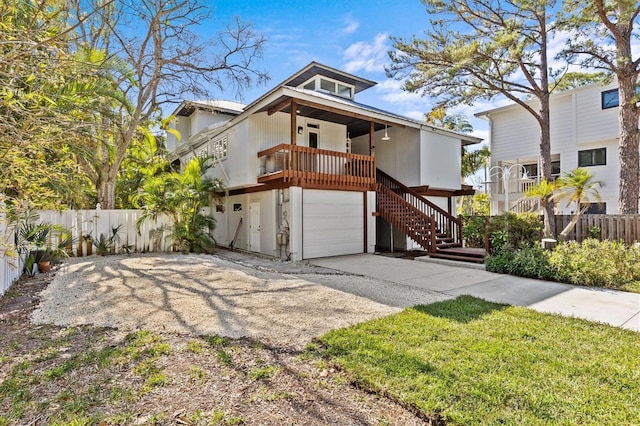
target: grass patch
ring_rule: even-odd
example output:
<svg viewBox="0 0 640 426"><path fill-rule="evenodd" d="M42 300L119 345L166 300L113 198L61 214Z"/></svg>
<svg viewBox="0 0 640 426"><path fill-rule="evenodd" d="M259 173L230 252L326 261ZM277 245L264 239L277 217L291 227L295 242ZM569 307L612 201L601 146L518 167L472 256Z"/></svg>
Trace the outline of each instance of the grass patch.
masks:
<svg viewBox="0 0 640 426"><path fill-rule="evenodd" d="M272 365L264 365L266 366L261 366L253 368L249 371L248 375L250 379L257 380L268 380L270 379L279 372L278 368Z"/></svg>
<svg viewBox="0 0 640 426"><path fill-rule="evenodd" d="M491 303L467 296L453 300L408 309L398 314L328 333L319 340L324 346L323 353L347 371L360 385L377 392L385 393L431 417L442 417L450 424L640 424L640 394L637 390L640 379L640 336L634 332L580 320L539 313L528 309Z"/></svg>

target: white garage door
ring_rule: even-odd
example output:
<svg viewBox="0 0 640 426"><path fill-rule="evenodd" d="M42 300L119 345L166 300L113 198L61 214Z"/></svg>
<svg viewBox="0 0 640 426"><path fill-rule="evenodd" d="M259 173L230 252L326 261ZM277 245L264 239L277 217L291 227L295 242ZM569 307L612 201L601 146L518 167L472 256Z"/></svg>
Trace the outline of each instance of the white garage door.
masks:
<svg viewBox="0 0 640 426"><path fill-rule="evenodd" d="M363 211L364 205L363 194L358 192L317 190L304 190L303 195L303 258L307 259L330 256L360 253L364 252L364 215Z"/></svg>

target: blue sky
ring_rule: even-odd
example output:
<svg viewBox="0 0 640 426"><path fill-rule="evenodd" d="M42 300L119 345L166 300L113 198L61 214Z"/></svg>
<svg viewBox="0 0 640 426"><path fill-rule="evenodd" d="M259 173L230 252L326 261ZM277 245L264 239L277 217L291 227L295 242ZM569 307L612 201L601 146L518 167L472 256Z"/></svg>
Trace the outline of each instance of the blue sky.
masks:
<svg viewBox="0 0 640 426"><path fill-rule="evenodd" d="M316 61L377 82L377 86L359 94L357 101L416 119L422 119L423 113L430 111L433 105L431 99L402 91L400 83L385 76L384 67L389 61L387 52L391 47L390 37L408 38L415 34L421 36L430 23L421 0L405 0L383 1L379 0L301 1L209 0L207 5L213 9L212 22L204 25L211 25L212 35L236 16L253 24L256 31L263 33L266 39L264 58L259 65L270 74L271 79L266 86L256 87L243 92L242 102L249 103L268 90L312 61ZM487 139L487 122L473 118L473 113L492 107L485 104L460 109L470 118L475 130L474 135ZM232 92L220 93L220 98L229 99L234 97Z"/></svg>

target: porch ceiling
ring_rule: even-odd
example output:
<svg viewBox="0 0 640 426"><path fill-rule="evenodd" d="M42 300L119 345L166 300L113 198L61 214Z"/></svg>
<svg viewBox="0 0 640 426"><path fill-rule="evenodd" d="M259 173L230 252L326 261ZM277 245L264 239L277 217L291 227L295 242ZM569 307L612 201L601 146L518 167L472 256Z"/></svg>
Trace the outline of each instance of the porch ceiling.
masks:
<svg viewBox="0 0 640 426"><path fill-rule="evenodd" d="M322 121L326 121L346 125L348 131L351 138L369 134L370 122L374 121L375 132L384 128L384 124L363 115L340 110L336 108L326 107L321 105L317 105L296 99L296 105L297 115L303 117ZM287 96L282 96L261 109L260 111L267 111L271 114L277 111L287 113L291 112L291 98ZM395 124L387 123L388 127L393 127Z"/></svg>

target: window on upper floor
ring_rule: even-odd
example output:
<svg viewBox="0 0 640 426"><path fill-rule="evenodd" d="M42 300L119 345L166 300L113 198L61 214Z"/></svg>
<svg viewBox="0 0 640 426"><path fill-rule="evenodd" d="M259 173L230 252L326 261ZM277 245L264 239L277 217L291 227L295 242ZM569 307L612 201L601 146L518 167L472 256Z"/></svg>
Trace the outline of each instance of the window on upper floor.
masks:
<svg viewBox="0 0 640 426"><path fill-rule="evenodd" d="M352 86L322 77L317 76L303 84L301 87L308 90L313 90L326 92L350 99L353 99L354 90L353 86Z"/></svg>
<svg viewBox="0 0 640 426"><path fill-rule="evenodd" d="M618 89L614 89L601 92L601 103L602 109L606 109L620 106L619 105L619 96Z"/></svg>
<svg viewBox="0 0 640 426"><path fill-rule="evenodd" d="M534 163L532 164L524 164L524 169L526 170L528 178L536 178L539 176L538 169L538 164ZM552 179L557 178L560 174L560 161L551 161L551 169Z"/></svg>
<svg viewBox="0 0 640 426"><path fill-rule="evenodd" d="M211 143L211 154L214 155L217 160L222 160L227 158L228 150L228 140L226 136Z"/></svg>
<svg viewBox="0 0 640 426"><path fill-rule="evenodd" d="M591 166L606 165L606 148L598 148L594 149L578 151L578 167L584 167Z"/></svg>

